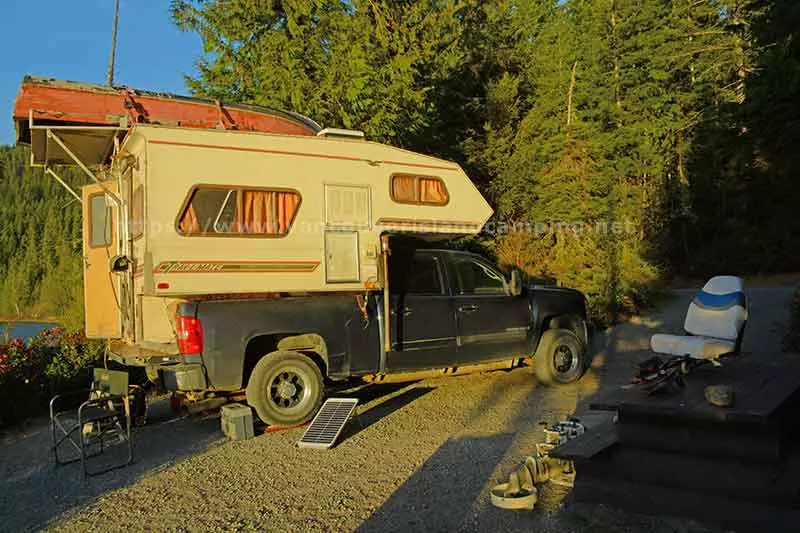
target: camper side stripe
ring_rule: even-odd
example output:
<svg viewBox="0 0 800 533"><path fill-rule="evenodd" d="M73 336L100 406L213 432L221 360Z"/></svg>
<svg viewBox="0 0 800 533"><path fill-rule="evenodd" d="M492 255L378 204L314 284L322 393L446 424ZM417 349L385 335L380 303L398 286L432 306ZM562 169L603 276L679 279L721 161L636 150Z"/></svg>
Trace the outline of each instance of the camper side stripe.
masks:
<svg viewBox="0 0 800 533"><path fill-rule="evenodd" d="M232 146L214 145L154 140L150 140L149 143L159 145L165 145L198 148L211 149L230 150L243 152L260 153L301 157L305 157L352 161L362 161L371 165L376 164L385 164L401 166L441 170L449 170L454 171L459 169L455 167L392 161L388 160L382 161L375 161L363 158L347 156L341 156L325 154L298 152Z"/></svg>
<svg viewBox="0 0 800 533"><path fill-rule="evenodd" d="M200 273L285 273L289 272L300 273L310 273L315 271L320 263L316 261L250 261L228 262L200 261L166 261L158 264L154 269L155 274Z"/></svg>

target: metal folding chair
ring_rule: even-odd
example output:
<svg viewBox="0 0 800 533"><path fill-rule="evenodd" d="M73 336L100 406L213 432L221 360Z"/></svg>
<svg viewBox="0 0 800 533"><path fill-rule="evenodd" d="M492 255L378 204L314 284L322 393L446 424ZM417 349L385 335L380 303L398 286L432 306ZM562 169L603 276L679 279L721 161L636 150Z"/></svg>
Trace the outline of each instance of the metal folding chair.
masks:
<svg viewBox="0 0 800 533"><path fill-rule="evenodd" d="M99 368L93 370L93 380L91 388L54 396L50 402L50 414L54 456L57 466L80 461L85 478L129 465L133 459L131 432L131 400L127 373ZM115 446L112 440L127 446L127 454L125 460L116 462L94 470L89 469L89 459L100 455ZM66 400L88 392L89 398L78 406L77 411L73 408L59 409L59 405L64 406ZM72 448L74 452L71 457L65 457L63 447ZM74 406L74 400L70 405Z"/></svg>

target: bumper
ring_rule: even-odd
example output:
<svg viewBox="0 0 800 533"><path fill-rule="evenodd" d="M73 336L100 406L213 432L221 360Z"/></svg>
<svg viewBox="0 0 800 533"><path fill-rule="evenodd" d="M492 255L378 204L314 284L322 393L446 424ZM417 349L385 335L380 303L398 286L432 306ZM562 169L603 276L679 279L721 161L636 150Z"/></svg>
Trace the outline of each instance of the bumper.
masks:
<svg viewBox="0 0 800 533"><path fill-rule="evenodd" d="M208 388L205 372L200 360L199 356L188 356L177 353L177 348L169 345L159 346L157 350L146 346L134 344L117 343L116 345L112 345L109 354L110 359L128 367L144 367L148 377L151 381L160 383L166 390L175 391L191 391L204 390Z"/></svg>
<svg viewBox="0 0 800 533"><path fill-rule="evenodd" d="M201 364L197 363L184 363L186 364L166 365L158 366L157 371L164 388L171 391L193 391L206 389L207 385L203 368Z"/></svg>

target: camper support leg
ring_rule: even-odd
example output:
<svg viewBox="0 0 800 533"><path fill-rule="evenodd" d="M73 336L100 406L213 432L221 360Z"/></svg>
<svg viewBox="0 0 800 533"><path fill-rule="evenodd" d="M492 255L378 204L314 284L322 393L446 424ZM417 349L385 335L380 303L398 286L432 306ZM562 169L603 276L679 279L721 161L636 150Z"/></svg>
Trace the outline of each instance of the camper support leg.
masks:
<svg viewBox="0 0 800 533"><path fill-rule="evenodd" d="M384 319L384 349L387 354L391 351L391 316L389 276L389 257L390 253L389 238L386 234L381 237L383 264L383 297Z"/></svg>
<svg viewBox="0 0 800 533"><path fill-rule="evenodd" d="M109 197L111 197L117 206L121 206L122 203L119 197L108 189L95 175L68 147L51 129L47 129L47 134L48 138L54 140L61 148L90 178L100 186Z"/></svg>
<svg viewBox="0 0 800 533"><path fill-rule="evenodd" d="M82 203L82 198L66 183L49 167L45 166L45 172L50 175L55 179L72 195L77 199L79 203Z"/></svg>

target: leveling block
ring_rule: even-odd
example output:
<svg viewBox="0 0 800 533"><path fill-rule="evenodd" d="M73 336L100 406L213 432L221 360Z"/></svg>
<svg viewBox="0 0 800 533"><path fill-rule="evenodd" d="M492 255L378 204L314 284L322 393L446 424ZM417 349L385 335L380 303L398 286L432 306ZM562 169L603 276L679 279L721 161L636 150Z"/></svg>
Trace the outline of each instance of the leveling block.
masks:
<svg viewBox="0 0 800 533"><path fill-rule="evenodd" d="M323 405L302 437L298 442L298 447L305 448L330 449L335 443L351 416L358 403L358 399L352 398L329 398Z"/></svg>

